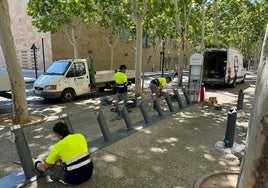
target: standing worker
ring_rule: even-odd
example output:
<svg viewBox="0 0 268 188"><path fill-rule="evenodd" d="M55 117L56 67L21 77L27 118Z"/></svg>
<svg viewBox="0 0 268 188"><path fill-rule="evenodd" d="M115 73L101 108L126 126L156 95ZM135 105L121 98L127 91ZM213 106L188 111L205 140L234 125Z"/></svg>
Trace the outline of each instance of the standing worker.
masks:
<svg viewBox="0 0 268 188"><path fill-rule="evenodd" d="M38 161L35 164L36 169L40 174L49 175L52 180L58 182L69 185L76 185L89 180L92 175L94 166L89 154L87 142L85 138L82 134L72 134L70 133L66 124L62 122L59 122L54 125L53 130L56 137L60 140L55 144L54 144L49 154L44 162Z"/></svg>
<svg viewBox="0 0 268 188"><path fill-rule="evenodd" d="M165 78L161 77L153 79L150 83L149 87L151 91L152 95L153 94L155 93L157 98L160 98L162 94L163 87L167 86L165 85L171 82L172 80L173 79L169 76ZM155 105L154 108L155 110Z"/></svg>
<svg viewBox="0 0 268 188"><path fill-rule="evenodd" d="M177 65L174 69L173 79L177 76L178 78L179 69Z"/></svg>
<svg viewBox="0 0 268 188"><path fill-rule="evenodd" d="M127 108L127 90L128 82L126 72L126 66L124 64L119 67L120 70L115 73L114 77L116 85L116 91L118 100L118 104L120 101L124 101L124 102ZM122 117L122 111L120 110L119 109L117 119L121 119ZM128 113L129 112L131 111L127 109Z"/></svg>

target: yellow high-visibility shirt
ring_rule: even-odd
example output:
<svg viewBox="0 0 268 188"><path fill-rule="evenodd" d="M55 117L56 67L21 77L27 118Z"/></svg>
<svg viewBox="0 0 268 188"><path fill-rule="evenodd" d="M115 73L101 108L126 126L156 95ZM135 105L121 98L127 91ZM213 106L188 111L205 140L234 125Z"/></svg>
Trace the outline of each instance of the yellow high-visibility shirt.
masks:
<svg viewBox="0 0 268 188"><path fill-rule="evenodd" d="M115 73L114 77L116 84L123 84L127 82L127 78L126 74L120 71L119 71Z"/></svg>
<svg viewBox="0 0 268 188"><path fill-rule="evenodd" d="M167 82L166 83L166 78L164 78L160 77L159 79L158 77L159 82L159 86L163 86L162 87L166 86Z"/></svg>
<svg viewBox="0 0 268 188"><path fill-rule="evenodd" d="M63 163L75 158L87 152L88 152L88 148L86 139L85 138L82 134L77 134L79 133L75 134L72 134L68 135L64 138L59 141L54 145L53 146L49 154L46 159L46 162L49 164L55 164L58 160L62 160Z"/></svg>

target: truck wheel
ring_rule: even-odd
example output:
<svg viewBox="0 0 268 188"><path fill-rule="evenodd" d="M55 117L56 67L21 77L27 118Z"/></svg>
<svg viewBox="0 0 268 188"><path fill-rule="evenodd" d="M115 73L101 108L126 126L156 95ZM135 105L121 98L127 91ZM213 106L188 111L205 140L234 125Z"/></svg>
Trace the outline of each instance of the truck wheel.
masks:
<svg viewBox="0 0 268 188"><path fill-rule="evenodd" d="M62 92L61 99L64 103L65 101L65 103L74 101L75 97L75 93L74 90L70 89L66 89Z"/></svg>
<svg viewBox="0 0 268 188"><path fill-rule="evenodd" d="M105 91L105 87L100 87L97 89L101 92L104 92Z"/></svg>

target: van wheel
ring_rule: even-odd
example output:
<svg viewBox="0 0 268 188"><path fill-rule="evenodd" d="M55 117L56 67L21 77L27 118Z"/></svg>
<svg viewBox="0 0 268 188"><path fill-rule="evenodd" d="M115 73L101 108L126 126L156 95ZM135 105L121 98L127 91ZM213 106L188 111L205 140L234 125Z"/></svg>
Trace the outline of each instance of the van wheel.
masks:
<svg viewBox="0 0 268 188"><path fill-rule="evenodd" d="M245 81L245 77L247 76L244 76L242 82L241 80L242 85Z"/></svg>
<svg viewBox="0 0 268 188"><path fill-rule="evenodd" d="M61 99L64 103L65 101L65 103L74 101L75 97L76 94L75 94L74 90L70 89L66 89L62 92Z"/></svg>

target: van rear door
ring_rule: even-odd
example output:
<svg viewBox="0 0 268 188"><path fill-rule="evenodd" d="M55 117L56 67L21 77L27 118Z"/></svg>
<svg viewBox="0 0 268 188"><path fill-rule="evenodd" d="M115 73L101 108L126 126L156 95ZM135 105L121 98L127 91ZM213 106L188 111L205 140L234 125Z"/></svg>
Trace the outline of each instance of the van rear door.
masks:
<svg viewBox="0 0 268 188"><path fill-rule="evenodd" d="M204 52L203 74L203 83L206 84L223 84L225 83L226 67L227 54L226 50L209 50Z"/></svg>

